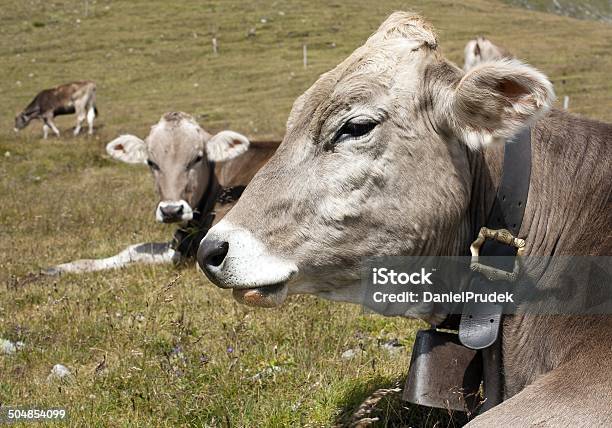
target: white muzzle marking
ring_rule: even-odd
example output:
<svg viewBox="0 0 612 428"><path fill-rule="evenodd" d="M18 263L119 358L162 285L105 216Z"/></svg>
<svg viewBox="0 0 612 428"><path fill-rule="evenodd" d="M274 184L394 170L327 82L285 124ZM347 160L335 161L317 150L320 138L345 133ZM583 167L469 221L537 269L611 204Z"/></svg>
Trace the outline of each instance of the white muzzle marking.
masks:
<svg viewBox="0 0 612 428"><path fill-rule="evenodd" d="M189 221L193 219L193 210L189 204L185 200L181 200L177 201L166 200L159 203L156 209L156 220L161 223L170 222L185 222ZM175 216L169 216L163 212L173 211L174 209L178 214Z"/></svg>
<svg viewBox="0 0 612 428"><path fill-rule="evenodd" d="M219 266L208 266L208 270L224 288L232 288L234 292L234 297L241 302L257 306L277 306L281 304L287 295L287 283L298 274L298 267L291 261L271 254L263 243L247 230L233 225L225 219L208 231L205 239L229 243L227 255Z"/></svg>

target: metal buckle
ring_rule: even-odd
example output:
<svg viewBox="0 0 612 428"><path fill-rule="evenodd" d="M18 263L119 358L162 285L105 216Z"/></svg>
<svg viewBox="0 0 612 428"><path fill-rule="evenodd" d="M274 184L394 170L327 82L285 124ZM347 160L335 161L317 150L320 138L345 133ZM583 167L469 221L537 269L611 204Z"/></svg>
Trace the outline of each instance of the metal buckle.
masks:
<svg viewBox="0 0 612 428"><path fill-rule="evenodd" d="M514 237L511 232L506 229L490 229L483 226L480 230L476 240L471 244L470 249L472 256L470 266L471 270L482 274L490 281L502 280L510 282L516 281L520 272L520 257L524 254L526 242L522 239ZM517 256L515 259L514 267L512 272L507 271L479 263L479 252L486 239L491 239L504 244L517 248Z"/></svg>

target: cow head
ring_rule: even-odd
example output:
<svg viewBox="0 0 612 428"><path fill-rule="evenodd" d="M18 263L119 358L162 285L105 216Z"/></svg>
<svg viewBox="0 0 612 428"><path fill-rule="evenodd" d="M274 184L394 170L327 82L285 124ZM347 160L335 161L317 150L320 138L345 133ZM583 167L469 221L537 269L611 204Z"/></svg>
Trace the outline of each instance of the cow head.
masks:
<svg viewBox="0 0 612 428"><path fill-rule="evenodd" d="M129 163L144 163L148 165L155 180L157 192L160 199L156 209L156 218L158 222L170 223L190 221L209 184L211 174L212 162L222 162L236 157L248 150L249 142L245 136L232 131L223 131L213 136L204 131L191 116L181 112L165 113L158 123L152 127L148 137L144 141L133 135L123 135L107 144L107 153L114 158Z"/></svg>
<svg viewBox="0 0 612 428"><path fill-rule="evenodd" d="M395 13L389 17L369 40L333 70L325 74L295 102L288 120L285 138L273 157L255 176L234 208L202 240L198 254L198 263L209 279L220 287L233 289L234 298L244 303L260 306L276 306L283 302L287 294L310 293L337 300L360 302L360 265L363 257L386 255L450 255L467 250L470 226L468 216L473 179L469 161L474 152L496 137L507 137L548 110L554 96L552 86L546 77L531 67L514 60L502 60L477 67L467 74L446 60L437 50L437 40L431 27L419 17L405 13Z"/></svg>
<svg viewBox="0 0 612 428"><path fill-rule="evenodd" d="M504 48L496 45L488 39L483 37L476 37L478 38L468 41L464 50L464 71L468 71L476 66L489 61L494 61L504 59L512 59L513 55Z"/></svg>
<svg viewBox="0 0 612 428"><path fill-rule="evenodd" d="M20 130L25 128L33 118L33 115L30 114L30 115L25 112L20 112L15 118L14 129L16 132Z"/></svg>

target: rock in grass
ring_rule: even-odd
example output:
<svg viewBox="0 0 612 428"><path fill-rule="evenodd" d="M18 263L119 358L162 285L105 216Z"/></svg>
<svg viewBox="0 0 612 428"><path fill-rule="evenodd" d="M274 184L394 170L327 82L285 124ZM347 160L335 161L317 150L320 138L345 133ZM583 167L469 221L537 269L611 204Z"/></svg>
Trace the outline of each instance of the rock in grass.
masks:
<svg viewBox="0 0 612 428"><path fill-rule="evenodd" d="M15 353L17 349L15 345L11 341L4 339L0 339L0 353L7 355L11 355Z"/></svg>
<svg viewBox="0 0 612 428"><path fill-rule="evenodd" d="M52 380L56 379L63 380L69 380L73 377L72 374L68 368L63 365L59 364L55 364L57 365L54 365L48 377L48 380Z"/></svg>
<svg viewBox="0 0 612 428"><path fill-rule="evenodd" d="M279 366L270 366L261 371L253 376L251 379L255 381L274 376L277 373L283 371L283 368Z"/></svg>
<svg viewBox="0 0 612 428"><path fill-rule="evenodd" d="M358 351L359 350L354 349L350 349L345 351L341 354L341 358L345 360L349 360L354 358L357 355Z"/></svg>
<svg viewBox="0 0 612 428"><path fill-rule="evenodd" d="M14 343L9 340L0 338L0 354L10 355L14 354L25 346L24 343L19 341Z"/></svg>

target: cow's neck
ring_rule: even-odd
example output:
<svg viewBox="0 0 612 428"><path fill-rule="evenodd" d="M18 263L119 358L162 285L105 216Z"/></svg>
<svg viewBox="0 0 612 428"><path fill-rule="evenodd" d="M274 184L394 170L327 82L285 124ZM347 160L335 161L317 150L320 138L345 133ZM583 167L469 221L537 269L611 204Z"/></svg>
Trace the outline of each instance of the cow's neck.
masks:
<svg viewBox="0 0 612 428"><path fill-rule="evenodd" d="M245 185L229 186L223 186L220 182L218 177L223 164L219 165L210 161L209 166L210 174L208 180L207 188L196 206L193 219L178 228L174 236L174 248L186 258L190 258L195 256L200 242L218 217L223 214L224 209L222 207L220 215L218 211L220 206L227 206L238 200L245 188Z"/></svg>
<svg viewBox="0 0 612 428"><path fill-rule="evenodd" d="M200 224L204 221L205 223L207 218L212 211L219 191L219 184L215 172L216 164L213 162L209 162L209 174L207 187L200 200L197 205L196 211L194 214L193 222Z"/></svg>
<svg viewBox="0 0 612 428"><path fill-rule="evenodd" d="M467 232L461 244L463 251L460 253L467 254L470 244L475 238L481 227L485 225L489 214L493 205L502 174L504 153L504 141L496 141L483 150L479 151L475 151L467 147L466 148L472 178L471 199L469 207Z"/></svg>
<svg viewBox="0 0 612 428"><path fill-rule="evenodd" d="M220 190L219 184L215 172L215 162L209 162L209 176L206 190L204 191L200 200L196 205L192 220L180 226L175 232L173 240L173 248L185 258L190 258L195 256L199 243L203 238L214 221L214 213L213 209Z"/></svg>
<svg viewBox="0 0 612 428"><path fill-rule="evenodd" d="M612 228L612 215L605 211L610 199L610 190L601 184L609 175L609 165L600 160L610 159L612 126L591 121L554 110L533 125L531 144L532 164L529 193L519 237L526 240L526 255L548 256L557 255L604 255L611 247L609 234L601 233ZM555 355L554 361L563 361L568 338L563 332L572 329L576 338L581 336L575 332L581 329L590 336L595 329L582 318L572 325L572 317L534 316L506 316L503 328L503 359L506 397L512 396L540 375L554 368L550 356ZM473 179L469 219L472 237L484 223L493 204L502 171L504 147L502 143L468 155ZM537 286L547 286L547 281L539 282L547 264L532 263L525 266ZM469 246L468 238L463 245Z"/></svg>
<svg viewBox="0 0 612 428"><path fill-rule="evenodd" d="M609 166L599 160L605 157L609 146L611 126L574 116L561 111L553 110L533 125L531 144L532 165L529 192L522 225L517 236L526 240L526 255L548 256L555 254L585 254L584 239L589 236L590 243L600 242L605 247L606 235L597 232L588 219L595 218L604 223L609 222L609 218L597 211L608 204L609 189L594 184L592 177L605 177L609 172ZM472 192L469 212L470 236L461 244L469 246L469 239L474 238L480 227L484 225L493 204L502 173L504 151L503 142L489 146L480 152L468 152L472 178ZM589 203L585 203L585 195L589 196ZM566 232L569 226L572 231L571 235ZM599 224L605 228L609 224Z"/></svg>

